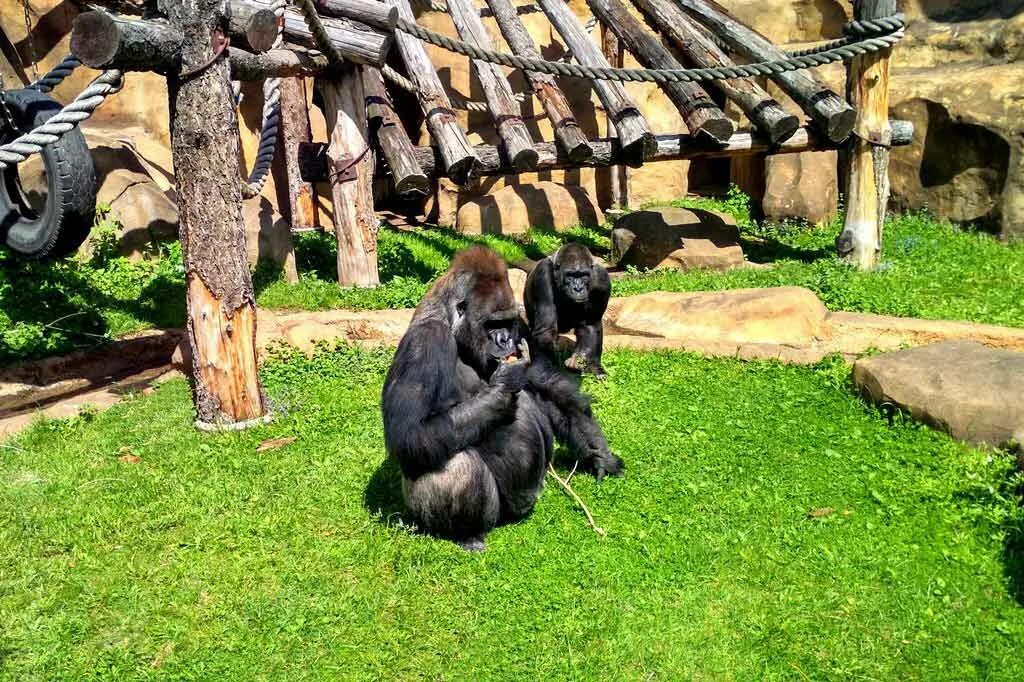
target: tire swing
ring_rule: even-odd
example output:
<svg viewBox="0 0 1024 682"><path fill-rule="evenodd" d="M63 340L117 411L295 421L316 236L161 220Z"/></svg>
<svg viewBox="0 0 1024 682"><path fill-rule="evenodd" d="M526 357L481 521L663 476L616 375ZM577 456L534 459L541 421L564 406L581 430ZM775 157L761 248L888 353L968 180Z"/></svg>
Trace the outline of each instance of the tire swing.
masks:
<svg viewBox="0 0 1024 682"><path fill-rule="evenodd" d="M91 155L81 130L76 127L40 151L46 184L45 197L39 197L37 192L26 193L17 165L13 164L0 171L0 233L6 246L21 257L34 260L62 258L75 252L88 236L95 219L96 193L96 175ZM8 143L24 132L36 128L61 111L61 104L35 89L0 91L0 96L14 126L14 130L0 118L0 144Z"/></svg>

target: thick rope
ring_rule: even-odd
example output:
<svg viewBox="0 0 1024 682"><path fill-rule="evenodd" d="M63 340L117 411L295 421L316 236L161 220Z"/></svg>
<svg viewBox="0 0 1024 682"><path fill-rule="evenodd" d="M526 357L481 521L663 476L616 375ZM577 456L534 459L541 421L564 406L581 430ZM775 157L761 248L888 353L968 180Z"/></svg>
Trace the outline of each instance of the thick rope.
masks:
<svg viewBox="0 0 1024 682"><path fill-rule="evenodd" d="M47 93L51 91L71 74L81 63L74 55L68 55L57 65L40 78L29 85L26 89L33 89L43 93Z"/></svg>
<svg viewBox="0 0 1024 682"><path fill-rule="evenodd" d="M783 59L748 64L696 69L631 69L593 66L533 59L482 48L435 32L399 17L396 28L425 42L468 57L516 69L593 80L666 83L707 81L766 76L815 67L846 60L890 48L903 37L905 22L900 14L885 18L855 22L849 25L850 30L866 37L846 38L791 55Z"/></svg>
<svg viewBox="0 0 1024 682"><path fill-rule="evenodd" d="M298 0L298 6L303 16L305 22L311 33L318 50L326 56L331 65L338 66L344 63L344 59L331 40L325 28L317 11L314 0Z"/></svg>
<svg viewBox="0 0 1024 682"><path fill-rule="evenodd" d="M43 124L8 143L0 146L0 170L23 161L33 154L41 152L44 147L57 141L66 133L74 128L82 121L89 118L108 96L119 91L124 86L122 71L108 70L91 82L76 98Z"/></svg>
<svg viewBox="0 0 1024 682"><path fill-rule="evenodd" d="M258 196L265 185L275 153L279 131L280 117L280 78L266 78L263 84L263 105L260 138L253 169L248 178L242 185L242 194L244 198L252 198ZM271 49L279 49L283 43L283 19L288 0L276 0L270 7L278 21L277 35Z"/></svg>

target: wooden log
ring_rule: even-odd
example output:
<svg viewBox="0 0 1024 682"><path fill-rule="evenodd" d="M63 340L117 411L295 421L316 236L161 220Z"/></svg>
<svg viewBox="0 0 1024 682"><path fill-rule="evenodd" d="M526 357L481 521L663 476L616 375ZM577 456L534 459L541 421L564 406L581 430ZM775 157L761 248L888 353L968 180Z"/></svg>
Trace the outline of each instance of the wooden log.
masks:
<svg viewBox="0 0 1024 682"><path fill-rule="evenodd" d="M606 111L606 115L614 122L618 136L630 157L628 163L637 164L654 151L654 137L646 120L626 93L622 83L611 81L594 80L592 84ZM538 0L540 6L579 64L601 67L610 66L600 49L590 40L575 14L562 0Z"/></svg>
<svg viewBox="0 0 1024 682"><path fill-rule="evenodd" d="M394 31L397 23L398 13L397 9L379 0L316 0L316 6L321 16L351 19L390 33Z"/></svg>
<svg viewBox="0 0 1024 682"><path fill-rule="evenodd" d="M857 112L844 100L820 81L808 69L783 73L771 77L810 117L829 138L836 142L844 141L852 132ZM730 49L755 61L768 61L784 59L786 55L762 35L738 21L713 0L672 0L689 15L711 30L714 35L724 41Z"/></svg>
<svg viewBox="0 0 1024 682"><path fill-rule="evenodd" d="M234 47L229 47L229 59L232 79L241 81L262 80L269 78L309 77L325 74L332 69L324 55L303 50L279 49L256 54Z"/></svg>
<svg viewBox="0 0 1024 682"><path fill-rule="evenodd" d="M738 187L750 198L750 217L754 220L760 220L764 218L763 202L766 191L766 164L767 154L749 154L732 157L730 161L730 183Z"/></svg>
<svg viewBox="0 0 1024 682"><path fill-rule="evenodd" d="M256 52L260 53L270 50L276 41L280 21L271 9L261 9L250 16L246 24L245 32L247 44Z"/></svg>
<svg viewBox="0 0 1024 682"><path fill-rule="evenodd" d="M635 4L647 18L672 44L679 51L697 67L710 68L735 65L733 61L701 30L695 26L690 18L670 0L633 0ZM735 102L753 124L775 142L785 140L799 128L800 122L798 117L785 111L782 106L751 78L719 80L713 83L726 97Z"/></svg>
<svg viewBox="0 0 1024 682"><path fill-rule="evenodd" d="M153 71L164 73L174 70L180 59L184 36L176 27L154 21L136 20L126 20L103 11L87 11L75 17L70 43L71 52L87 66L97 69L118 69L124 71Z"/></svg>
<svg viewBox="0 0 1024 682"><path fill-rule="evenodd" d="M525 72L534 93L538 98L552 124L556 141L561 145L570 158L582 161L593 155L586 138L572 112L570 104L552 75L533 72ZM519 17L517 10L509 0L487 0L488 6L501 32L513 53L527 58L536 59L542 58L526 28Z"/></svg>
<svg viewBox="0 0 1024 682"><path fill-rule="evenodd" d="M521 110L503 70L496 64L474 59L471 63L478 77L493 122L513 166L523 171L531 169L538 157L532 147L533 141L521 116ZM449 14L462 40L479 48L493 49L493 44L479 16L479 10L468 0L447 0Z"/></svg>
<svg viewBox="0 0 1024 682"><path fill-rule="evenodd" d="M627 50L634 54L644 67L659 69L682 69L683 65L662 45L660 41L617 0L587 0L597 19L617 36ZM721 143L729 139L735 130L735 125L697 83L679 83L659 84L661 89L678 109L689 131L698 139L704 139L712 143Z"/></svg>
<svg viewBox="0 0 1024 682"><path fill-rule="evenodd" d="M888 146L893 133L888 121L889 95L889 69L891 49L853 58L849 66L847 80L848 95L858 112L854 137L849 144L845 220L843 229L836 241L837 250L840 255L864 269L871 269L876 265L881 249L881 241L890 189L888 176L889 156ZM870 20L892 15L897 11L897 0L858 0L854 5L854 15L856 20Z"/></svg>
<svg viewBox="0 0 1024 682"><path fill-rule="evenodd" d="M608 210L619 213L629 205L629 167L625 165L614 165L608 168L607 174L610 194ZM614 32L602 24L600 30L602 52L609 63L616 67L623 67L624 52ZM606 135L610 138L616 138L617 134L614 123L610 118L606 116Z"/></svg>
<svg viewBox="0 0 1024 682"><path fill-rule="evenodd" d="M395 189L400 195L427 195L429 188L429 182L416 160L412 143L401 122L386 91L381 72L375 67L367 66L362 68L362 79L366 104L366 113L370 128L371 136L375 135L391 174Z"/></svg>
<svg viewBox="0 0 1024 682"><path fill-rule="evenodd" d="M459 125L450 101L422 43L418 39L401 32L396 32L395 40L409 76L418 89L417 97L425 116L427 127L433 140L440 150L444 161L445 174L458 184L464 184L474 171L476 160L472 145ZM390 4L397 9L400 17L408 21L416 21L407 0L389 0Z"/></svg>
<svg viewBox="0 0 1024 682"><path fill-rule="evenodd" d="M171 118L171 135L187 293L186 336L190 345L197 427L210 429L239 428L261 421L268 413L257 369L255 297L246 255L245 231L242 222L240 182L238 176L239 142L236 109L227 60L212 60L211 33L221 24L223 3L218 0L166 0L161 4L172 26L182 33L181 57L183 70L195 70L210 62L210 66L183 81L173 76L168 80Z"/></svg>
<svg viewBox="0 0 1024 682"><path fill-rule="evenodd" d="M322 21L332 42L343 58L349 61L379 66L383 64L392 43L391 34L352 20L328 17L323 17ZM269 10L273 0L230 0L231 11L228 26L232 41L239 43L247 40L246 32L253 16L262 11ZM296 10L288 8L284 16L284 38L286 42L308 48L316 48L315 41L301 14Z"/></svg>
<svg viewBox="0 0 1024 682"><path fill-rule="evenodd" d="M712 147L695 143L691 135L668 134L655 136L656 148L647 162L737 157L762 154L784 154L837 149L838 144L830 140L812 126L802 126L797 132L780 144L776 144L762 134L745 131L738 132L722 147ZM556 142L543 142L533 145L539 156L537 172L583 167L601 168L623 163L627 155L615 137L589 140L595 154L584 163L572 161ZM497 147L490 145L478 145L474 149L479 161L477 172L482 176L514 175L518 172L509 164ZM328 173L326 166L319 158L323 156L322 145L314 144L304 150L303 177L312 182L324 181ZM415 156L420 166L429 178L444 175L444 163L436 147L415 147ZM910 121L895 120L890 122L892 133L892 146L904 146L911 143L913 136L913 125Z"/></svg>
<svg viewBox="0 0 1024 682"><path fill-rule="evenodd" d="M357 67L343 73L339 79L330 81L320 80L316 82L321 95L330 136L327 157L329 165L337 249L338 283L343 286L373 287L379 284L376 247L379 224L373 205L373 182L374 156L370 149L361 68Z"/></svg>
<svg viewBox="0 0 1024 682"><path fill-rule="evenodd" d="M279 206L291 229L299 231L312 229L319 226L319 220L315 187L302 179L299 164L299 146L311 142L311 131L305 78L292 78L280 79L280 119L277 151L275 155L274 176ZM292 254L290 267L285 263L286 278L290 278L289 270L295 271L294 258Z"/></svg>

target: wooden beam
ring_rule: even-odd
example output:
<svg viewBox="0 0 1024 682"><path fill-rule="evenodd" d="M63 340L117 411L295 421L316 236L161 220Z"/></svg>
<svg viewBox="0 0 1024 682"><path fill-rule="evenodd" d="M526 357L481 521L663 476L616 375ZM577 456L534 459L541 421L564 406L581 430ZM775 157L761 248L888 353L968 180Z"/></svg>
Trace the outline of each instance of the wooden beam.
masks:
<svg viewBox="0 0 1024 682"><path fill-rule="evenodd" d="M142 20L129 21L104 11L89 11L78 15L74 20L70 42L71 52L87 66L97 69L117 69L123 71L153 71L161 73L173 71L180 59L184 36L177 27L158 22Z"/></svg>
<svg viewBox="0 0 1024 682"><path fill-rule="evenodd" d="M629 203L629 167L625 165L613 165L607 169L610 196L608 209L619 211L628 207ZM614 32L608 29L605 25L601 24L600 29L601 49L610 66L623 67L624 52ZM610 117L606 117L606 135L610 138L618 138L614 123Z"/></svg>
<svg viewBox="0 0 1024 682"><path fill-rule="evenodd" d="M863 269L871 269L877 264L890 190L888 175L890 138L892 134L888 119L889 97L889 68L891 49L856 57L849 64L847 83L848 95L858 112L854 137L849 145L845 220L843 229L836 241L838 253ZM856 20L870 20L892 15L897 11L897 0L857 0L854 4L854 16Z"/></svg>
<svg viewBox="0 0 1024 682"><path fill-rule="evenodd" d="M321 16L351 19L390 33L394 31L397 23L398 13L397 9L379 0L316 0L316 6Z"/></svg>
<svg viewBox="0 0 1024 682"><path fill-rule="evenodd" d="M594 80L592 85L606 111L606 115L614 122L618 136L630 157L628 163L637 164L654 151L655 143L654 136L647 122L635 104L627 95L621 82ZM609 63L601 51L590 39L576 16L563 0L539 0L538 3L568 47L576 61L585 65L599 67L610 67Z"/></svg>
<svg viewBox="0 0 1024 682"><path fill-rule="evenodd" d="M170 25L182 33L181 58L183 70L195 70L210 63L189 79L169 78L172 154L175 173L187 293L186 335L190 347L197 426L210 429L237 428L261 421L268 413L257 369L255 297L247 260L238 171L239 147L238 122L227 60L212 60L211 33L223 20L221 0L163 0Z"/></svg>
<svg viewBox="0 0 1024 682"><path fill-rule="evenodd" d="M501 66L473 58L471 63L477 75L495 127L504 144L512 166L524 171L531 169L538 157L532 147L533 141L522 118L520 105L516 100L511 86ZM479 16L479 9L469 0L447 0L449 14L462 40L479 48L493 49L493 44Z"/></svg>
<svg viewBox="0 0 1024 682"><path fill-rule="evenodd" d="M617 0L587 0L596 17L617 36L627 50L635 55L644 67L659 69L680 69L684 66L662 45L660 41ZM704 139L712 143L721 143L728 140L735 130L735 125L697 83L660 83L660 88L675 105L691 133L698 139Z"/></svg>
<svg viewBox="0 0 1024 682"><path fill-rule="evenodd" d="M733 61L676 5L670 0L632 0L647 18L671 43L679 51L697 67L710 68L735 65ZM726 97L735 102L753 124L775 142L781 142L794 133L800 126L800 118L785 111L783 107L751 78L716 80L712 85L720 90Z"/></svg>
<svg viewBox="0 0 1024 682"><path fill-rule="evenodd" d="M580 161L587 159L592 153L586 138L573 114L569 102L552 75L534 72L524 72L552 124L555 138L570 158ZM501 32L513 53L527 58L536 59L542 58L518 13L509 0L486 0Z"/></svg>
<svg viewBox="0 0 1024 682"><path fill-rule="evenodd" d="M330 136L327 157L331 170L329 178L332 188L333 216L338 247L337 254L338 283L343 286L373 287L379 284L377 257L377 233L380 225L373 206L373 182L374 156L370 149L361 66L345 71L338 80L319 80L317 84L322 98Z"/></svg>
<svg viewBox="0 0 1024 682"><path fill-rule="evenodd" d="M671 134L655 136L656 148L647 162L717 158L730 158L762 154L784 154L837 149L838 144L830 140L811 126L802 126L797 132L780 144L776 144L762 134L744 131L738 132L722 147L711 147L696 143L690 135ZM595 154L587 161L582 163L572 161L556 142L543 142L533 145L539 156L537 172L584 167L606 167L622 163L629 153L621 147L616 137L589 140ZM518 172L510 166L499 148L491 145L477 145L474 149L479 159L478 174L482 176L514 175ZM326 164L316 159L323 156L321 146L314 143L305 151L306 159L303 164L303 177L310 181L323 181L327 176ZM415 157L423 170L430 178L445 174L440 152L434 147L415 147ZM913 137L913 125L910 121L890 120L893 147L909 145Z"/></svg>
<svg viewBox="0 0 1024 682"><path fill-rule="evenodd" d="M352 20L329 17L322 17L323 24L332 43L345 60L378 66L383 64L392 43L392 34ZM231 12L228 24L230 37L237 44L246 41L251 19L258 13L270 9L273 0L230 0ZM286 42L308 48L316 48L315 41L300 12L290 8L284 14L284 38Z"/></svg>
<svg viewBox="0 0 1024 682"><path fill-rule="evenodd" d="M303 50L280 49L254 54L235 47L229 47L229 59L232 79L241 81L262 80L269 78L309 77L325 74L332 69L324 55Z"/></svg>
<svg viewBox="0 0 1024 682"><path fill-rule="evenodd" d="M418 39L401 32L396 32L395 40L409 76L418 89L417 97L426 119L427 127L433 140L440 150L444 161L445 174L459 185L465 183L474 170L476 159L472 146L463 130L459 127L457 118L452 108L451 103L422 43ZM400 17L409 21L416 21L407 0L389 0L390 4L397 8Z"/></svg>
<svg viewBox="0 0 1024 682"><path fill-rule="evenodd" d="M388 96L380 70L367 65L362 71L362 79L366 104L366 113L370 128L371 136L375 135L391 174L396 192L401 195L426 195L429 190L429 182L416 160L412 143Z"/></svg>
<svg viewBox="0 0 1024 682"><path fill-rule="evenodd" d="M783 73L771 77L810 117L819 128L834 142L844 141L851 134L857 113L846 101L820 81L808 69ZM713 34L727 44L730 49L755 61L770 61L784 59L786 55L763 36L732 17L729 12L712 0L672 0L689 15L710 29Z"/></svg>
<svg viewBox="0 0 1024 682"><path fill-rule="evenodd" d="M316 189L312 184L302 179L299 164L299 146L311 142L311 130L308 108L305 78L285 78L280 80L280 119L277 151L275 155L274 176L279 206L291 229L297 231L308 230L319 226ZM285 275L290 278L289 268L286 262ZM295 271L293 255L290 270Z"/></svg>

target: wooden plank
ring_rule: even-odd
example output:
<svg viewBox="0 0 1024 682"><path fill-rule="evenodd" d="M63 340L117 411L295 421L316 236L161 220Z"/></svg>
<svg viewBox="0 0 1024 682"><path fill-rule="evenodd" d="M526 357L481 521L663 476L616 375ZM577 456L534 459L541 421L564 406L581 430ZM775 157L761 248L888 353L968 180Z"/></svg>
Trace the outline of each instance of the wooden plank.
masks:
<svg viewBox="0 0 1024 682"><path fill-rule="evenodd" d="M571 158L583 161L592 154L586 138L573 114L569 102L552 75L535 72L524 72L552 124L555 138ZM512 52L523 57L534 59L542 58L526 28L519 17L518 11L509 0L487 0L488 6Z"/></svg>
<svg viewBox="0 0 1024 682"><path fill-rule="evenodd" d="M891 50L855 57L849 65L847 84L848 95L858 112L854 137L851 142L848 157L845 225L836 243L838 253L863 269L871 269L876 265L879 257L886 210L890 191L888 175L889 155L888 145L892 132L887 115L889 106L889 69ZM896 0L859 0L854 3L855 19L862 20L874 19L892 15L898 10Z"/></svg>
<svg viewBox="0 0 1024 682"><path fill-rule="evenodd" d="M475 59L470 61L478 77L492 119L513 166L524 171L531 169L536 162L537 156L532 147L533 141L521 116L521 111L510 84L501 67L495 64ZM493 44L479 16L479 11L470 0L447 0L448 12L462 40L479 48L493 49Z"/></svg>
<svg viewBox="0 0 1024 682"><path fill-rule="evenodd" d="M341 286L377 286L379 282L376 247L379 222L373 207L373 180L374 158L370 150L361 67L346 70L337 80L318 80L317 85L322 99L330 137L327 153L332 191L333 216L338 247L337 257L338 281ZM345 179L347 172L355 176L352 180Z"/></svg>

